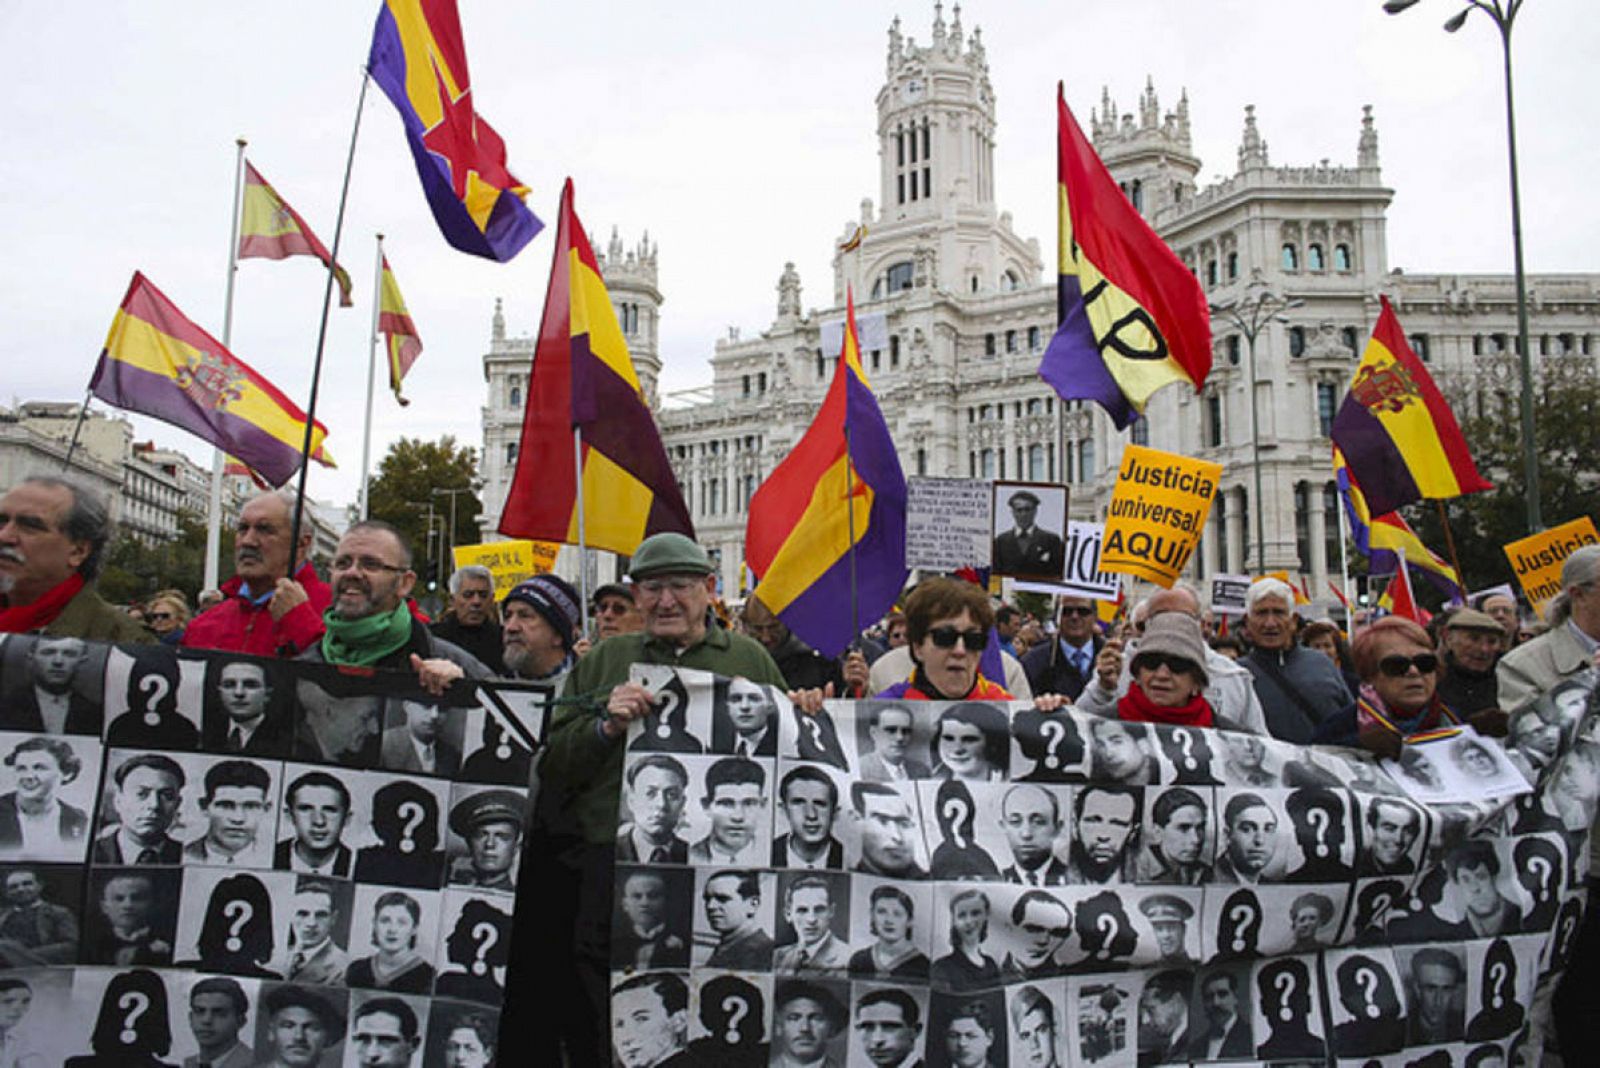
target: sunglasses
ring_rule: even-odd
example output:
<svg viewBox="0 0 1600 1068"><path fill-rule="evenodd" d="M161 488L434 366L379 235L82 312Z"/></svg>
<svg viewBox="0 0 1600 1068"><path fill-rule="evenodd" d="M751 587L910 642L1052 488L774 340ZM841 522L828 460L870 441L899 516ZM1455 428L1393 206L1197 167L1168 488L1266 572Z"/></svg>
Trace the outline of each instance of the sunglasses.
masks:
<svg viewBox="0 0 1600 1068"><path fill-rule="evenodd" d="M1090 606L1062 606L1059 613L1061 617L1075 617L1084 618L1089 617L1095 614L1095 609Z"/></svg>
<svg viewBox="0 0 1600 1068"><path fill-rule="evenodd" d="M1168 654L1150 653L1136 657L1133 664L1133 670L1138 671L1144 670L1155 671L1164 666L1174 675L1193 673L1196 665L1186 658Z"/></svg>
<svg viewBox="0 0 1600 1068"><path fill-rule="evenodd" d="M968 652L980 652L986 648L989 637L985 631L977 629L962 631L952 626L932 627L928 632L928 636L939 649L952 649L958 640L962 641Z"/></svg>
<svg viewBox="0 0 1600 1068"><path fill-rule="evenodd" d="M1378 664L1379 671L1386 676L1393 678L1405 677L1413 667L1422 675L1432 674L1438 666L1438 657L1430 652L1412 657L1393 655L1382 658Z"/></svg>
<svg viewBox="0 0 1600 1068"><path fill-rule="evenodd" d="M170 612L152 612L147 614L147 618L154 620L170 620L175 618L174 614Z"/></svg>

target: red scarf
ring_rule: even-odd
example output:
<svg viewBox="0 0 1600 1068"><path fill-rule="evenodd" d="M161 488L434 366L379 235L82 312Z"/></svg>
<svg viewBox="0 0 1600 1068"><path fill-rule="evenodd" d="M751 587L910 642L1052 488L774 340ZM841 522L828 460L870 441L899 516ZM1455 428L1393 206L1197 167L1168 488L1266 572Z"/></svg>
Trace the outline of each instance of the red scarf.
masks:
<svg viewBox="0 0 1600 1068"><path fill-rule="evenodd" d="M1197 695L1184 705L1173 707L1156 705L1135 681L1117 704L1118 716L1122 721L1165 724L1177 726L1210 728L1214 726L1212 708L1202 695Z"/></svg>
<svg viewBox="0 0 1600 1068"><path fill-rule="evenodd" d="M66 606L84 588L84 580L81 574L75 572L68 578L30 604L23 606L9 606L0 608L0 633L27 633L42 629L52 623Z"/></svg>

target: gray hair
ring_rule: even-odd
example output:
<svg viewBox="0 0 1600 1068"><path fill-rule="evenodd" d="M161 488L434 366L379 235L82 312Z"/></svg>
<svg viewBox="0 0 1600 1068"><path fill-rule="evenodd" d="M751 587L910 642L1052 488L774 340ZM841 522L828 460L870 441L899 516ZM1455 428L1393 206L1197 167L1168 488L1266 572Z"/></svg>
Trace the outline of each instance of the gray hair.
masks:
<svg viewBox="0 0 1600 1068"><path fill-rule="evenodd" d="M1281 580L1273 578L1263 578L1256 581L1250 586L1246 596L1246 613L1250 612L1262 601L1275 597L1282 599L1291 613L1295 610L1296 603L1293 588Z"/></svg>
<svg viewBox="0 0 1600 1068"><path fill-rule="evenodd" d="M77 481L52 475L33 475L23 479L23 483L63 489L72 495L72 503L62 524L62 532L71 540L88 542L91 549L77 570L86 581L92 581L98 577L104 562L104 551L109 540L111 531L109 511L105 498Z"/></svg>
<svg viewBox="0 0 1600 1068"><path fill-rule="evenodd" d="M466 565L456 570L451 576L449 582L449 590L452 595L459 594L462 586L467 578L480 579L488 584L492 595L495 586L493 574L487 567L480 565Z"/></svg>
<svg viewBox="0 0 1600 1068"><path fill-rule="evenodd" d="M400 551L402 566L408 569L413 566L413 556L408 540L402 532L390 523L375 519L367 519L353 524L346 529L344 536L362 531L376 531L386 533L394 539Z"/></svg>
<svg viewBox="0 0 1600 1068"><path fill-rule="evenodd" d="M1563 563L1561 578L1562 592L1551 601L1547 614L1551 626L1558 626L1566 621L1571 615L1571 591L1577 588L1590 586L1600 580L1600 545L1587 545L1571 553Z"/></svg>

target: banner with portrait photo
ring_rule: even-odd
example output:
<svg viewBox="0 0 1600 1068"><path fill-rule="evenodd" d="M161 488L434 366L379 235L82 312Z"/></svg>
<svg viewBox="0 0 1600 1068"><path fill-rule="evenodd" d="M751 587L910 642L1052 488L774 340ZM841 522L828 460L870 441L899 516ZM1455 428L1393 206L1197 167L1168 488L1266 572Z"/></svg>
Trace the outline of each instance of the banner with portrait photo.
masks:
<svg viewBox="0 0 1600 1068"><path fill-rule="evenodd" d="M1526 780L1520 796L1441 802L1411 797L1371 755L1210 729L1128 723L1067 709L1045 714L1024 703L836 701L806 716L775 690L687 670L636 668L636 677L662 696L656 712L633 724L624 759L613 927L613 1032L616 1064L1051 1065L1137 1066L1223 1062L1508 1064L1536 1042L1527 1008L1557 980L1575 943L1600 777L1592 672L1518 711L1511 740L1471 739L1495 750L1483 770L1512 768Z"/></svg>
<svg viewBox="0 0 1600 1068"><path fill-rule="evenodd" d="M88 1066L205 1063L224 1068L273 1063L333 1066L358 1063L368 1048L389 1049L402 1065L443 1064L445 1048L492 1050L498 1030L533 761L548 720L549 687L461 681L440 698L419 691L413 676L162 647L122 647L47 636L12 635L0 640L0 1058L7 1063Z"/></svg>

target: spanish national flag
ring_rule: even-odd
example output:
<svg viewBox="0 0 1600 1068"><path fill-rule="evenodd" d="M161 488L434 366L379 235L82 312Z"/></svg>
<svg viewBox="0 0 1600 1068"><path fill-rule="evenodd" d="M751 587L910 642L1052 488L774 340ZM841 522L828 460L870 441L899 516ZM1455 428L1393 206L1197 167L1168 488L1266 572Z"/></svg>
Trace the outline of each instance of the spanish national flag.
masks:
<svg viewBox="0 0 1600 1068"><path fill-rule="evenodd" d="M553 266L533 362L516 468L498 531L510 537L570 544L579 544L578 484L574 429L580 431L585 545L630 555L647 535L670 530L693 536L692 522L640 385L594 253L573 207L573 189L570 178L563 189Z"/></svg>
<svg viewBox="0 0 1600 1068"><path fill-rule="evenodd" d="M332 256L303 219L275 190L247 160L245 166L245 183L241 205L239 258L263 258L279 260L298 255L314 256L327 266L332 262ZM350 275L334 263L332 269L340 289L340 306L352 306Z"/></svg>
<svg viewBox="0 0 1600 1068"><path fill-rule="evenodd" d="M187 430L241 461L275 486L285 485L301 467L306 415L281 392L184 315L141 273L136 272L112 325L90 384L91 393L112 406L148 415ZM312 458L331 466L321 446L327 429L317 422L312 433Z"/></svg>
<svg viewBox="0 0 1600 1068"><path fill-rule="evenodd" d="M424 348L385 255L381 264L380 302L378 329L384 336L390 386L401 406L409 405L409 401L401 393L402 380Z"/></svg>
<svg viewBox="0 0 1600 1068"><path fill-rule="evenodd" d="M1477 471L1455 416L1422 363L1410 347L1387 297L1383 297L1380 318L1332 426L1331 437L1342 453L1374 516L1382 516L1423 498L1445 499L1494 488Z"/></svg>

